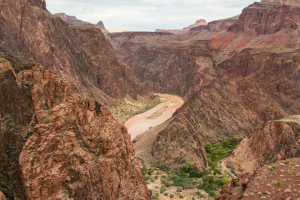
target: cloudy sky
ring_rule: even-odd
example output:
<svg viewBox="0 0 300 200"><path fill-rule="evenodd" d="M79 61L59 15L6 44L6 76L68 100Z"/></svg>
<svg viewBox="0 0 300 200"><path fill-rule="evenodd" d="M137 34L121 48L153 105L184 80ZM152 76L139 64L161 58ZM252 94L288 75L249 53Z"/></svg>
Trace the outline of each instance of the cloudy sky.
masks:
<svg viewBox="0 0 300 200"><path fill-rule="evenodd" d="M52 14L60 12L75 16L79 19L92 23L96 23L101 20L105 25L107 30L122 29L133 29L137 31L153 31L156 29L180 29L190 25L201 19L205 19L209 22L215 20L227 18L240 14L244 8L253 3L255 0L173 0L46 0L48 9Z"/></svg>

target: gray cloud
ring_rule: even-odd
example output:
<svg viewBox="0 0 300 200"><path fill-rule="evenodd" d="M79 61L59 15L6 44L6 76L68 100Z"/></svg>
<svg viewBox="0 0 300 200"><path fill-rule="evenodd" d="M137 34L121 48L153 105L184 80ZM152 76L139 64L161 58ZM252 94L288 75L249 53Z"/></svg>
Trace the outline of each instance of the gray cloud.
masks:
<svg viewBox="0 0 300 200"><path fill-rule="evenodd" d="M83 0L47 0L47 9L52 13L64 12L69 15L73 15L82 20L93 23L96 23L101 20L105 25L108 30L119 29L133 29L137 31L153 31L156 29L180 29L190 25L201 19L205 19L209 22L210 21L231 17L240 14L244 8L253 3L253 0L225 0L159 0Z"/></svg>

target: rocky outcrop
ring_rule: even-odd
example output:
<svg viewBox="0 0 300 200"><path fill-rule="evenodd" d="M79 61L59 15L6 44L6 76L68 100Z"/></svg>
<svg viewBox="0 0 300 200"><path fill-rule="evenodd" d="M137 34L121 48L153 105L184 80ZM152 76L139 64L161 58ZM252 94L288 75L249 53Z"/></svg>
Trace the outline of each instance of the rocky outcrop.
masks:
<svg viewBox="0 0 300 200"><path fill-rule="evenodd" d="M231 82L225 85L218 83L206 86L189 98L181 108L173 115L173 119L170 123L167 128L160 132L153 144L152 154L160 163L167 166L174 163L183 163L188 161L200 169L205 164L206 157L206 153L203 147L206 143L219 142L230 138L235 137L239 140L246 137L254 131L256 127L265 121L275 119L279 119L287 115L273 99L261 89L254 84L250 79L249 81ZM198 153L200 149L202 153Z"/></svg>
<svg viewBox="0 0 300 200"><path fill-rule="evenodd" d="M233 32L246 32L246 33L259 35L264 34L272 34L277 32L283 28L286 28L286 26L293 29L297 29L298 27L297 23L300 23L300 19L299 14L300 8L291 6L287 6L267 4L261 4L257 2L244 9L237 22L235 22L232 26L228 28L228 31Z"/></svg>
<svg viewBox="0 0 300 200"><path fill-rule="evenodd" d="M279 161L270 165L259 167L253 175L244 177L236 178L224 185L220 191L220 194L215 197L216 200L222 200L229 199L236 200L241 199L245 200L256 199L263 199L267 198L278 199L298 199L300 195L299 196L298 189L299 191L298 185L300 160L299 158L295 158L284 161Z"/></svg>
<svg viewBox="0 0 300 200"><path fill-rule="evenodd" d="M74 25L86 25L91 24L91 23L83 21L78 19L74 16L69 16L64 13L58 13L53 15L60 17L61 19L69 24ZM106 38L109 32L106 29L102 21L99 21L98 23L94 25L95 27L100 29L103 34L104 34Z"/></svg>
<svg viewBox="0 0 300 200"><path fill-rule="evenodd" d="M300 1L298 0L261 0L260 4L261 3L268 4L277 4L290 5L300 7Z"/></svg>
<svg viewBox="0 0 300 200"><path fill-rule="evenodd" d="M0 20L1 27L0 32L0 50L11 55L15 55L17 60L22 63L29 61L34 61L40 63L47 68L50 69L62 79L69 82L74 92L79 93L85 97L92 97L101 102L112 103L113 101L111 97L116 98L122 98L127 94L142 95L146 93L149 98L153 96L142 83L138 83L140 90L128 83L123 72L125 70L123 65L118 60L111 45L98 28L91 25L81 26L70 26L59 18L52 15L47 11L42 9L37 9L29 4L25 4L19 0L1 1Z"/></svg>
<svg viewBox="0 0 300 200"><path fill-rule="evenodd" d="M201 39L201 40L205 39L209 39L216 35L217 34L224 31L227 31L228 28L238 20L239 16L234 16L236 17L229 18L227 19L214 21L210 22L206 25L202 25L197 27L191 28L189 32L188 32L184 35L180 37L180 39L185 40L197 40Z"/></svg>
<svg viewBox="0 0 300 200"><path fill-rule="evenodd" d="M69 16L64 13L58 13L53 15L60 17L61 19L69 24L74 25L86 25L90 23L86 22L85 22L76 18L75 16Z"/></svg>
<svg viewBox="0 0 300 200"><path fill-rule="evenodd" d="M181 96L189 95L203 86L215 79L216 75L211 55L208 49L208 45L206 41L182 42L175 36L168 33L123 33L121 34L110 34L109 39L116 50L118 57L130 66L137 77L149 88L153 91L164 93L178 94Z"/></svg>
<svg viewBox="0 0 300 200"><path fill-rule="evenodd" d="M46 0L27 0L30 5L31 3L31 5L39 7L45 10L46 10Z"/></svg>
<svg viewBox="0 0 300 200"><path fill-rule="evenodd" d="M181 35L186 33L190 30L195 27L204 26L208 25L207 24L206 20L202 19L197 21L196 22L196 23L180 30L181 29L175 30L177 29L172 30L158 29L155 30L155 32L162 32L171 33L177 35Z"/></svg>
<svg viewBox="0 0 300 200"><path fill-rule="evenodd" d="M42 67L38 64L30 63L20 66L16 65L5 56L0 64L0 103L1 122L0 161L0 189L8 199L131 199L150 199L150 194L140 172L139 163L135 155L130 136L125 127L114 120L108 110L101 104L90 98L83 100L81 96L73 93L69 84L59 79L51 71Z"/></svg>
<svg viewBox="0 0 300 200"><path fill-rule="evenodd" d="M235 150L227 162L233 167L242 175L252 175L257 167L268 164L273 163L279 160L283 160L291 158L299 157L300 153L299 145L300 141L299 135L300 131L300 118L296 116L292 116L286 119L278 121L272 121L264 124L258 128L247 138L243 139L241 143Z"/></svg>

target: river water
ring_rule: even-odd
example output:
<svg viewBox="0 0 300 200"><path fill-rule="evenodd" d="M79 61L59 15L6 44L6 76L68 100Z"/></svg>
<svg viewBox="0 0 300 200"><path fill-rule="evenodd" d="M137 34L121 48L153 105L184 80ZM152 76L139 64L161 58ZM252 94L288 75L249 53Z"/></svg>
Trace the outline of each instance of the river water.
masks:
<svg viewBox="0 0 300 200"><path fill-rule="evenodd" d="M129 119L124 125L127 127L128 131L131 136L132 140L137 136L142 133L146 131L151 127L154 127L166 121L170 118L171 118L174 112L183 105L184 102L182 98L174 95L166 94L155 93L155 95L168 99L168 101L164 102L149 110L145 112L135 116L134 117ZM167 109L163 112L161 116L160 116L155 119L147 119L149 116L159 110L167 105Z"/></svg>

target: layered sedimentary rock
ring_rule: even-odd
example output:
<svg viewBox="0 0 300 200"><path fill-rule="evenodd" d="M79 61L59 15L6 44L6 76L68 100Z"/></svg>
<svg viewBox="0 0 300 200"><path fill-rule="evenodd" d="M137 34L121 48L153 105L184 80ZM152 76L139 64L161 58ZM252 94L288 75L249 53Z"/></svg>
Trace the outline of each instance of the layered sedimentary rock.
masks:
<svg viewBox="0 0 300 200"><path fill-rule="evenodd" d="M61 19L69 24L74 25L83 25L92 24L78 19L74 16L69 16L64 13L58 13L53 15L60 17ZM106 37L109 32L106 29L102 21L100 21L96 24L94 24L95 27L100 29L102 33L103 33Z"/></svg>
<svg viewBox="0 0 300 200"><path fill-rule="evenodd" d="M195 165L205 162L205 152L200 154L199 151L206 142L221 141L234 136L240 138L246 137L250 134L260 125L271 120L278 120L289 115L297 115L300 109L299 84L299 30L296 26L289 26L284 22L295 20L298 24L299 14L297 7L262 4L255 3L244 10L238 21L233 24L228 30L215 36L209 40L209 49L212 56L217 74L217 78L221 83L221 87L215 84L203 87L187 101L183 107L174 114L173 119L165 130L159 133L153 145L153 156L161 163L165 165L187 161L195 161ZM249 20L258 23L255 27L250 24ZM236 28L238 24L242 24L244 28ZM280 20L288 17L292 20ZM271 27L280 27L279 29Z"/></svg>
<svg viewBox="0 0 300 200"><path fill-rule="evenodd" d="M118 57L130 66L135 74L147 87L152 89L152 91L165 93L178 94L181 96L189 95L203 86L215 79L216 75L211 54L210 53L208 43L205 41L195 41L191 42L187 41L181 41L174 35L167 33L130 33L110 34L108 39L109 39L116 50Z"/></svg>
<svg viewBox="0 0 300 200"><path fill-rule="evenodd" d="M38 64L30 63L23 65L17 65L13 59L1 54L0 72L0 111L1 115L0 166L1 171L0 178L0 189L8 199L122 199L150 199L150 194L140 172L139 163L135 155L130 136L124 126L116 122L106 108L92 98L83 99L80 95L73 93L69 84L59 79L51 71L42 67Z"/></svg>
<svg viewBox="0 0 300 200"><path fill-rule="evenodd" d="M186 27L182 29L167 30L163 29L156 29L155 32L162 32L171 33L177 35L185 34L186 33L190 30L195 27L204 26L202 25L206 26L207 24L206 20L202 19L197 21L196 22L196 23L187 27Z"/></svg>
<svg viewBox="0 0 300 200"><path fill-rule="evenodd" d="M58 13L53 15L60 17L63 20L69 24L76 25L86 25L90 23L77 19L75 16L69 16L64 13Z"/></svg>
<svg viewBox="0 0 300 200"><path fill-rule="evenodd" d="M300 1L298 0L261 0L261 3L268 4L280 4L289 5L296 6L300 7Z"/></svg>
<svg viewBox="0 0 300 200"><path fill-rule="evenodd" d="M0 34L0 50L11 55L15 55L16 59L20 62L35 61L50 69L61 78L70 83L74 92L79 93L86 97L93 97L97 100L103 102L111 102L111 97L116 98L121 98L128 94L133 95L134 99L137 95L148 96L152 96L144 85L136 80L130 80L133 76L128 76L123 73L128 72L128 67L120 63L116 56L112 47L99 29L91 25L81 26L70 26L59 18L52 15L47 11L22 1L18 0L1 1L0 20L1 25Z"/></svg>
<svg viewBox="0 0 300 200"><path fill-rule="evenodd" d="M234 17L222 20L213 21L208 23L207 25L203 25L196 27L190 29L190 31L180 37L180 39L185 40L196 40L201 39L201 40L210 38L221 32L226 31L232 24L238 20L239 16L236 16Z"/></svg>
<svg viewBox="0 0 300 200"><path fill-rule="evenodd" d="M244 176L253 174L256 168L260 166L275 162L279 160L283 160L291 158L299 157L300 153L299 142L300 144L299 132L300 134L300 120L299 116L292 116L282 120L268 122L259 127L248 137L242 140L241 143L235 150L229 159L228 164L235 168L238 173Z"/></svg>

